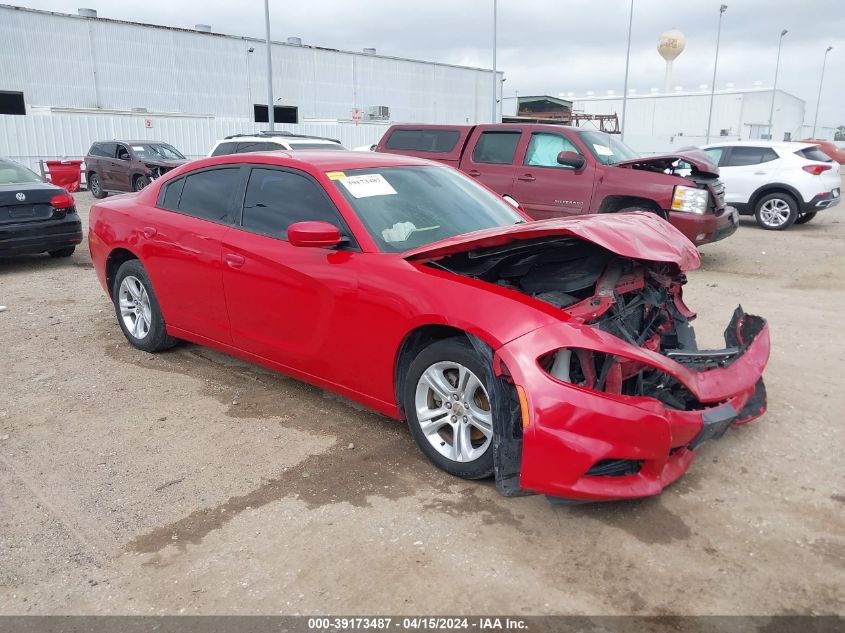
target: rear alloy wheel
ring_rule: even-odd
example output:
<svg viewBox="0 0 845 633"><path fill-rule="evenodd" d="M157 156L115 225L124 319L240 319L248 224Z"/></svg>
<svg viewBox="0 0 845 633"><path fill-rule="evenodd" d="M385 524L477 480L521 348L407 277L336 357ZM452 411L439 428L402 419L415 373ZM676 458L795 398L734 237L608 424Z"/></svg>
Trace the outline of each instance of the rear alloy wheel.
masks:
<svg viewBox="0 0 845 633"><path fill-rule="evenodd" d="M94 198L101 199L105 198L108 194L102 187L102 185L98 175L95 173L91 173L88 178L87 184L90 191Z"/></svg>
<svg viewBox="0 0 845 633"><path fill-rule="evenodd" d="M115 277L113 292L113 299L119 324L128 341L136 348L149 352L156 352L172 347L178 340L167 335L165 323L149 278L142 264L137 260L129 260L121 265Z"/></svg>
<svg viewBox="0 0 845 633"><path fill-rule="evenodd" d="M818 212L810 212L800 215L795 221L795 225L800 225L805 224L813 220L816 216Z"/></svg>
<svg viewBox="0 0 845 633"><path fill-rule="evenodd" d="M798 217L798 205L796 201L791 195L783 193L772 193L762 197L756 204L755 215L758 225L767 230L784 230L790 227Z"/></svg>
<svg viewBox="0 0 845 633"><path fill-rule="evenodd" d="M435 343L423 350L411 365L406 385L404 403L413 437L425 455L438 467L453 475L468 479L478 479L490 476L493 471L493 411L484 378L489 372L485 372L482 359L465 338L450 338Z"/></svg>
<svg viewBox="0 0 845 633"><path fill-rule="evenodd" d="M69 257L73 254L75 250L75 246L71 246L65 248L48 251L49 255L54 258L64 258Z"/></svg>
<svg viewBox="0 0 845 633"><path fill-rule="evenodd" d="M138 192L150 184L150 180L148 177L141 175L135 177L133 181L133 191Z"/></svg>

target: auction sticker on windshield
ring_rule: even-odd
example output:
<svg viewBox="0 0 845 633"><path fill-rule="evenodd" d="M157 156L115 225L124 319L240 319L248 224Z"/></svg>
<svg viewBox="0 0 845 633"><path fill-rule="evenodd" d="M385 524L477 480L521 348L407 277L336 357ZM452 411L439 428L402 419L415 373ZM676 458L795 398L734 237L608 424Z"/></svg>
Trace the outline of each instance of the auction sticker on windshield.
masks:
<svg viewBox="0 0 845 633"><path fill-rule="evenodd" d="M594 143L593 146L595 150L598 155L609 156L613 156L613 151L606 146L599 144Z"/></svg>
<svg viewBox="0 0 845 633"><path fill-rule="evenodd" d="M396 190L385 180L381 174L362 174L339 179L339 181L349 192L354 198L363 198L375 196L393 195L397 194Z"/></svg>

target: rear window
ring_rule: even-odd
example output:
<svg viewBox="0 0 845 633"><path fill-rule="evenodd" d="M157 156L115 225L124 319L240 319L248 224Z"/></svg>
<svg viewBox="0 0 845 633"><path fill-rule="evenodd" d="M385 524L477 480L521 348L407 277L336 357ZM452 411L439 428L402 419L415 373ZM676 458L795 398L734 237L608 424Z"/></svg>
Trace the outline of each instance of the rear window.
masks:
<svg viewBox="0 0 845 633"><path fill-rule="evenodd" d="M104 157L114 158L117 145L114 143L99 143L93 145L89 151L89 155Z"/></svg>
<svg viewBox="0 0 845 633"><path fill-rule="evenodd" d="M42 180L37 174L25 167L9 160L0 159L0 185L9 185L41 182Z"/></svg>
<svg viewBox="0 0 845 633"><path fill-rule="evenodd" d="M832 162L832 159L821 151L818 147L811 147L796 151L795 154L807 160L822 162Z"/></svg>
<svg viewBox="0 0 845 633"><path fill-rule="evenodd" d="M504 132L492 131L482 133L479 138L472 155L472 160L477 163L498 164L512 164L521 135L521 131L512 131Z"/></svg>
<svg viewBox="0 0 845 633"><path fill-rule="evenodd" d="M392 132L385 144L385 149L439 153L448 153L454 149L460 138L460 131L456 130L406 129L397 129Z"/></svg>

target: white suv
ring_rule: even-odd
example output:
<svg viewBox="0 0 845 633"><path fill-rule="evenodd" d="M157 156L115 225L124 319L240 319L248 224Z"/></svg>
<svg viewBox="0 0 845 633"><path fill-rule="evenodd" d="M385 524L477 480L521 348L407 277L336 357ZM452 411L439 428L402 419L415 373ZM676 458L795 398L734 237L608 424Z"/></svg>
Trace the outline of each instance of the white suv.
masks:
<svg viewBox="0 0 845 633"><path fill-rule="evenodd" d="M309 150L347 150L338 140L328 138L295 134L286 132L280 132L262 131L255 135L238 134L226 137L216 143L208 156L214 156L240 153L274 151Z"/></svg>
<svg viewBox="0 0 845 633"><path fill-rule="evenodd" d="M702 148L719 167L720 179L725 183L725 201L738 209L740 214L755 215L757 223L763 228L771 230L785 230L794 223L801 224L811 221L819 211L838 204L840 200L840 180L839 165L819 150L818 145L792 142L744 141L739 142L711 144Z"/></svg>

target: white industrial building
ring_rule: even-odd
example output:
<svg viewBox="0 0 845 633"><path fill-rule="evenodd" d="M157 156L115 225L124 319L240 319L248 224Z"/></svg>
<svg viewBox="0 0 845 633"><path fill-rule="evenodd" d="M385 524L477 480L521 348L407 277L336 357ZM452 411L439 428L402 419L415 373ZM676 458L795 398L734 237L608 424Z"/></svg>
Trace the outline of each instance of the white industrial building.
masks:
<svg viewBox="0 0 845 633"><path fill-rule="evenodd" d="M82 157L94 140L124 138L168 141L191 158L206 155L216 140L227 135L267 129L267 115L266 50L264 40L214 33L204 24L193 30L106 19L87 9L74 16L0 4L0 154L35 167L39 159ZM493 73L489 70L384 56L371 49L354 52L304 45L295 36L272 44L273 92L278 117L295 123L276 124L276 129L339 138L348 148L377 142L390 122L463 123L489 122L493 105ZM496 84L503 85L500 72Z"/></svg>
<svg viewBox="0 0 845 633"><path fill-rule="evenodd" d="M622 124L626 143L639 152L651 153L668 151L682 147L703 145L706 140L711 95L709 90L703 89L694 92L679 90L670 93L660 92L643 93L629 92L625 120ZM729 86L715 91L713 98L712 121L710 128L710 142L767 138L769 133L769 119L772 103L773 89L761 87L742 89ZM778 88L774 93L774 111L772 119L772 139L777 140L797 140L811 136L812 126L804 126L806 103L801 99ZM622 119L622 96L612 92L606 95L565 96L573 102L572 113L599 114L617 114ZM818 138L833 138L834 128L819 128L815 131Z"/></svg>

